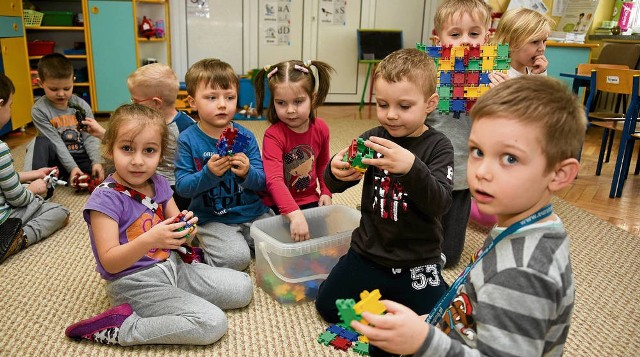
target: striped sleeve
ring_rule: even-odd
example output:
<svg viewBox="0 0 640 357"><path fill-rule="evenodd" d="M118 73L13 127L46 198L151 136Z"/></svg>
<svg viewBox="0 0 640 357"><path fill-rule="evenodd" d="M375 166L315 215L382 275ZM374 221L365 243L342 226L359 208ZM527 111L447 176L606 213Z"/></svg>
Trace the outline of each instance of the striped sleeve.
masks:
<svg viewBox="0 0 640 357"><path fill-rule="evenodd" d="M486 256L471 272L463 290L471 303L473 326L465 331L468 335L464 336L457 330L452 330L447 334L438 329L432 329L419 352L425 356L477 356L481 355L498 356L561 356L568 333L573 307L575 289L569 256L569 241L564 230L548 232L530 232L525 236L515 237L501 243L494 251Z"/></svg>
<svg viewBox="0 0 640 357"><path fill-rule="evenodd" d="M0 202L0 206L4 209L2 213L8 215L11 208L7 206L20 207L25 205L32 200L32 193L21 185L18 174L15 170L13 163L13 159L6 143L0 141L0 189L1 193Z"/></svg>

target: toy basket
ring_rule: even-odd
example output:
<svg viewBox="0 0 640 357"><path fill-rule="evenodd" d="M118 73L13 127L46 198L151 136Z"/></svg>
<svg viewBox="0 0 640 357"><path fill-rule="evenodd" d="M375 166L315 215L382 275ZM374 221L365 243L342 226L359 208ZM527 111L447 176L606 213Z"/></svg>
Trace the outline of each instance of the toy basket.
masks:
<svg viewBox="0 0 640 357"><path fill-rule="evenodd" d="M27 26L40 26L43 18L44 13L33 10L24 9L23 12L24 25Z"/></svg>

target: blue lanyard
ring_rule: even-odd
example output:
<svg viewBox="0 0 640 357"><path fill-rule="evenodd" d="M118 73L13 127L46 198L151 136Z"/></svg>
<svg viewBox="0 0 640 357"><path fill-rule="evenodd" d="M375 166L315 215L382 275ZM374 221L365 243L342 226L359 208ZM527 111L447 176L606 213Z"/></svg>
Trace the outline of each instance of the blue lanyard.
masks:
<svg viewBox="0 0 640 357"><path fill-rule="evenodd" d="M481 259L485 256L504 238L514 233L521 228L534 223L550 215L553 211L551 204L549 204L544 207L532 215L517 222L511 225L490 242L485 248L476 253L476 259L469 264L459 276L430 312L425 321L430 324L435 325L441 319L445 312L459 292L459 288L466 280L470 272Z"/></svg>

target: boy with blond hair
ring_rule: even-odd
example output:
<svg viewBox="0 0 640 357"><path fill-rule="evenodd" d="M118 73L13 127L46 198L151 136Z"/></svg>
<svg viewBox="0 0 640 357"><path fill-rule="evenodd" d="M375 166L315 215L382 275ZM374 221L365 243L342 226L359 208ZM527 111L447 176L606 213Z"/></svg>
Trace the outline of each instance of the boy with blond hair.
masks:
<svg viewBox="0 0 640 357"><path fill-rule="evenodd" d="M176 188L180 195L191 198L190 208L199 219L198 240L203 251L205 263L219 267L226 267L242 271L250 265L253 240L250 236L250 225L258 218L268 217L268 210L257 193L266 189L266 179L259 147L255 135L232 119L236 111L239 83L238 76L228 63L212 58L199 60L189 68L185 77L190 106L198 111L199 121L180 134L176 158ZM222 133L227 128L238 130L238 134L247 137L246 146L243 151L229 155L220 155L216 146Z"/></svg>
<svg viewBox="0 0 640 357"><path fill-rule="evenodd" d="M426 115L436 108L439 96L435 93L436 72L433 60L423 52L416 49L402 49L389 55L379 64L375 74L375 84L377 116L380 125L363 133L360 137L366 140L365 145L377 153L375 158L361 160L369 167L363 175L341 159L349 148L342 149L325 169L325 181L331 192L342 192L363 180L361 205L362 217L360 224L352 233L350 250L337 263L319 289L316 301L316 309L324 320L333 323L339 321L336 299L358 299L361 291L379 289L382 295L398 300L423 314L428 312L448 287L441 275L440 254L442 231L440 217L450 206L453 175L453 150L450 140L443 134L424 123ZM379 355L380 351L370 350L371 355Z"/></svg>
<svg viewBox="0 0 640 357"><path fill-rule="evenodd" d="M435 111L426 120L426 124L444 133L452 142L454 149L454 177L451 208L442 216L442 223L444 231L442 246L443 258L445 267L453 267L459 262L464 246L467 223L470 217L471 203L471 196L466 180L467 142L471 125L471 121L468 115L463 113L459 118L454 118L452 114L444 114ZM486 44L489 38L489 29L491 17L491 10L483 0L446 0L437 8L434 20L435 30L435 41L437 45L448 46L470 46Z"/></svg>
<svg viewBox="0 0 640 357"><path fill-rule="evenodd" d="M467 173L470 188L481 212L497 215L498 222L468 266L427 317L428 322L406 307L391 301L383 301L388 310L386 315L373 315L365 312L361 316L376 327L353 322L351 326L367 336L372 344L391 352L419 356L521 355L526 356L561 356L568 333L573 309L575 288L570 258L569 239L561 219L552 211L551 200L554 193L571 185L578 172L579 164L576 158L581 148L586 128L586 119L582 106L564 84L557 80L538 76L524 76L505 82L482 96L471 111L473 122L468 148L470 154Z"/></svg>
<svg viewBox="0 0 640 357"><path fill-rule="evenodd" d="M493 42L509 44L511 61L511 65L507 73L508 78L514 78L523 75L547 75L548 61L545 56L546 42L549 35L554 25L553 20L549 17L534 10L523 8L508 10L503 16L496 30Z"/></svg>
<svg viewBox="0 0 640 357"><path fill-rule="evenodd" d="M137 103L155 109L160 112L168 125L169 133L168 145L164 159L158 166L157 173L166 178L174 191L173 197L180 210L188 209L190 200L176 193L175 182L175 159L178 135L196 122L184 112L176 110L175 103L179 89L179 81L174 71L167 64L155 63L140 67L128 77L127 81L132 103Z"/></svg>

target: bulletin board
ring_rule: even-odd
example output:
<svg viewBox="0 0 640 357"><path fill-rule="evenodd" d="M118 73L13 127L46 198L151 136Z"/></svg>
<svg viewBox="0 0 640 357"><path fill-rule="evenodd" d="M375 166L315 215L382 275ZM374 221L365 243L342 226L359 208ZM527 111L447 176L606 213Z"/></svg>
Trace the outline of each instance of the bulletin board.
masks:
<svg viewBox="0 0 640 357"><path fill-rule="evenodd" d="M379 61L391 53L402 48L403 44L402 30L359 29L357 31L358 59L361 61L367 61L371 60L375 61Z"/></svg>

